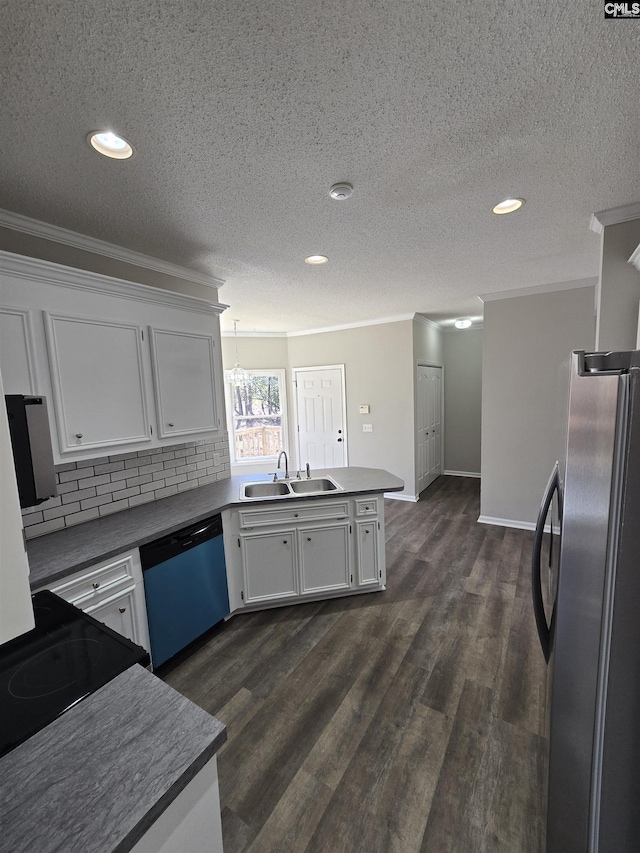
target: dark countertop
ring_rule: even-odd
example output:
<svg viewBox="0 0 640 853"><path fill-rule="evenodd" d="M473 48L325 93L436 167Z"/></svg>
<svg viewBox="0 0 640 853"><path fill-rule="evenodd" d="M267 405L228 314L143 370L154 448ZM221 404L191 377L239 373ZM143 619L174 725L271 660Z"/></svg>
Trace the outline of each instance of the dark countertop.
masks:
<svg viewBox="0 0 640 853"><path fill-rule="evenodd" d="M1 819L0 852L7 853L127 853L225 742L227 728L217 720L137 664L85 699L0 760L0 809Z"/></svg>
<svg viewBox="0 0 640 853"><path fill-rule="evenodd" d="M260 502L238 500L242 482L269 481L273 475L247 475L230 478L149 503L27 541L27 551L30 568L30 581L32 589L43 588L66 576L148 542L235 505L246 506ZM283 500L305 500L359 494L400 491L405 487L401 479L381 469L350 467L313 471L313 476L330 475L343 487L343 491L317 495L301 495Z"/></svg>

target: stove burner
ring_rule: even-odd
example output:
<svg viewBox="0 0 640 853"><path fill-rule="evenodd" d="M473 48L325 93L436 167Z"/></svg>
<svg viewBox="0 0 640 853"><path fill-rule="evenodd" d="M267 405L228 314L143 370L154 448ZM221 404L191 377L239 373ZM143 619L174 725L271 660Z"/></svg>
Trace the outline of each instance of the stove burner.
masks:
<svg viewBox="0 0 640 853"><path fill-rule="evenodd" d="M32 699L51 695L65 689L79 681L87 679L87 675L100 660L102 656L102 648L96 639L83 638L63 641L39 653L19 666L13 674L8 685L8 692L17 699Z"/></svg>

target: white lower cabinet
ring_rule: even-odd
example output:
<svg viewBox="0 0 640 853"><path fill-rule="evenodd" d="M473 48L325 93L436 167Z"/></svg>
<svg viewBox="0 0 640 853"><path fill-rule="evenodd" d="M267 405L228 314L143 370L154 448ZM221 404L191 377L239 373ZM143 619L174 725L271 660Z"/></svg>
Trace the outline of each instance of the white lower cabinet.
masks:
<svg viewBox="0 0 640 853"><path fill-rule="evenodd" d="M363 521L356 521L356 554L358 585L378 585L381 577L381 571L379 564L378 520L370 520Z"/></svg>
<svg viewBox="0 0 640 853"><path fill-rule="evenodd" d="M299 546L300 562L301 593L313 593L349 589L352 583L350 552L350 542L349 523L339 523L304 527L297 531Z"/></svg>
<svg viewBox="0 0 640 853"><path fill-rule="evenodd" d="M283 529L275 532L262 532L254 534L244 534L239 537L242 558L244 581L244 603L266 602L298 596L295 534L294 530Z"/></svg>
<svg viewBox="0 0 640 853"><path fill-rule="evenodd" d="M242 607L290 603L310 597L332 596L384 588L385 576L383 510L383 500L382 495L370 497L364 504L358 499L340 497L299 501L290 500L260 504L252 504L224 511L223 522L230 603L232 612Z"/></svg>
<svg viewBox="0 0 640 853"><path fill-rule="evenodd" d="M118 555L68 577L56 585L49 587L51 591L128 639L141 646L150 652L150 645L141 565L138 549Z"/></svg>
<svg viewBox="0 0 640 853"><path fill-rule="evenodd" d="M89 614L121 635L126 637L139 645L143 645L141 634L135 618L135 608L136 604L135 597L136 591L134 586L121 592L117 593L105 600L88 607L83 608L85 613Z"/></svg>

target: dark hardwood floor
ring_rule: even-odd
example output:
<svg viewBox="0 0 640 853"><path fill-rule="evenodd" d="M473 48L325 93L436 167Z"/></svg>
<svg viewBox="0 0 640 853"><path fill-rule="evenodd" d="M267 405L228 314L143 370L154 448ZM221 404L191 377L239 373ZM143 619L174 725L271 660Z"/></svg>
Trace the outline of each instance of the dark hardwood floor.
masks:
<svg viewBox="0 0 640 853"><path fill-rule="evenodd" d="M237 615L162 676L168 683L227 724L229 738L218 755L225 853L494 853L539 853L543 850L545 758L543 745L545 666L537 641L529 593L529 562L533 536L528 532L479 524L479 479L440 477L416 504L386 500L387 589L383 592Z"/></svg>

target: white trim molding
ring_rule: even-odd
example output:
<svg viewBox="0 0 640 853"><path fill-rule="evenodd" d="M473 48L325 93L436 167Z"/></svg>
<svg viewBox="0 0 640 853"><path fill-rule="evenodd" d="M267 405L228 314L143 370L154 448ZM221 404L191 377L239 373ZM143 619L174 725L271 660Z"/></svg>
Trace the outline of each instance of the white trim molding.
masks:
<svg viewBox="0 0 640 853"><path fill-rule="evenodd" d="M418 502L419 497L415 495L408 495L398 492L390 492L388 493L384 493L383 497L390 499L403 501L410 502Z"/></svg>
<svg viewBox="0 0 640 853"><path fill-rule="evenodd" d="M287 332L286 337L294 337L332 332L370 326L413 320L416 314L405 314L396 316L356 322L329 327Z"/></svg>
<svg viewBox="0 0 640 853"><path fill-rule="evenodd" d="M504 527L534 531L536 526L535 522L526 522L518 520L507 519L480 515L478 519L478 523L486 524Z"/></svg>
<svg viewBox="0 0 640 853"><path fill-rule="evenodd" d="M597 212L592 214L590 222L590 229L596 233L601 234L606 226L617 224L640 218L640 201L634 203L620 206Z"/></svg>
<svg viewBox="0 0 640 853"><path fill-rule="evenodd" d="M434 321L419 313L415 313L412 318L413 320L433 328L439 331L443 331L442 326L438 323Z"/></svg>
<svg viewBox="0 0 640 853"><path fill-rule="evenodd" d="M37 220L0 208L0 226L47 240L111 258L116 260L217 289L224 285L225 281L214 276L200 272L129 249L109 243L100 239L81 234L62 227Z"/></svg>
<svg viewBox="0 0 640 853"><path fill-rule="evenodd" d="M0 272L16 277L99 293L119 296L119 297L174 307L198 313L220 314L230 306L224 304L146 285L132 282L97 273L16 254L0 250Z"/></svg>
<svg viewBox="0 0 640 853"><path fill-rule="evenodd" d="M255 331L237 331L237 337L240 338L285 338L288 336L287 332ZM232 329L221 331L221 336L235 338L236 334Z"/></svg>
<svg viewBox="0 0 640 853"><path fill-rule="evenodd" d="M535 295L552 292L591 287L595 287L598 283L598 277L593 276L588 278L558 282L529 287L508 290L479 295L479 298L484 302L495 301L504 299Z"/></svg>
<svg viewBox="0 0 640 853"><path fill-rule="evenodd" d="M629 259L629 263L632 264L640 273L640 244L632 254Z"/></svg>
<svg viewBox="0 0 640 853"><path fill-rule="evenodd" d="M448 476L476 478L481 479L481 473L472 472L468 472L449 470L444 470L444 475Z"/></svg>

